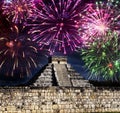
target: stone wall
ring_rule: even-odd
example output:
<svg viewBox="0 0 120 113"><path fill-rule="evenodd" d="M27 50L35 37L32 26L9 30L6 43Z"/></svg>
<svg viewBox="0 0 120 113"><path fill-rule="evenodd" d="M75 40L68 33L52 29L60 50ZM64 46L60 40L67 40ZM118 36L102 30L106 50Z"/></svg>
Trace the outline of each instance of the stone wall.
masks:
<svg viewBox="0 0 120 113"><path fill-rule="evenodd" d="M10 88L6 88L8 87L4 88L0 88L0 113L72 113L91 112L119 112L120 110L120 88L96 88L92 89L88 88L62 88L58 87L40 88L21 87L17 88L18 87Z"/></svg>

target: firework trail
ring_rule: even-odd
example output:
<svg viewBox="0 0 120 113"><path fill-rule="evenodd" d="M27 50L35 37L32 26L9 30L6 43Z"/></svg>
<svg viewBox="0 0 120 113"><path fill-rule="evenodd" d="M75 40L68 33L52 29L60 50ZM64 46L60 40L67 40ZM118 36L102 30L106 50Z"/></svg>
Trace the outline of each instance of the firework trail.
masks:
<svg viewBox="0 0 120 113"><path fill-rule="evenodd" d="M120 11L119 9L120 3L119 1L109 0L107 1L109 2L96 2L96 4L91 3L86 5L85 10L84 8L83 14L80 14L80 15L82 19L81 18L81 23L82 23L79 30L80 35L82 35L82 38L84 42L85 47L89 42L91 43L96 39L92 39L92 37L97 36L95 37L105 35L109 30L116 31L120 29L120 24L119 26L120 18Z"/></svg>
<svg viewBox="0 0 120 113"><path fill-rule="evenodd" d="M40 1L37 5L36 13L35 13L29 18L27 23L26 26L28 26L32 27L29 32L33 37L33 41L36 41L39 45L40 49L42 49L47 48L50 52L50 54L52 54L56 51L59 51L64 53L65 54L69 53L73 51L78 47L80 46L81 42L80 37L78 33L78 29L79 23L80 18L78 14L79 7L81 0L72 0L74 1L68 0L50 0L46 2L44 1Z"/></svg>
<svg viewBox="0 0 120 113"><path fill-rule="evenodd" d="M43 56L38 49L36 45L29 37L24 35L22 36L16 35L14 34L10 36L1 36L0 39L0 75L7 76L14 76L19 77L32 76L32 72L34 71L40 67L39 62L41 61L41 57L43 57ZM17 29L16 25L14 29L14 30Z"/></svg>
<svg viewBox="0 0 120 113"><path fill-rule="evenodd" d="M89 48L83 48L82 50L82 54L83 58L82 58L85 63L85 66L89 72L90 72L88 76L90 80L91 79L95 79L100 80L102 77L105 80L110 80L114 81L112 80L118 81L120 79L119 75L120 71L120 58L119 43L118 38L119 40L118 36L119 37L117 33L115 32L108 31L110 32L107 33L103 36L101 36L105 38L104 39L108 39L107 38L110 40L102 40L103 39L102 37L101 40L99 40L94 41Z"/></svg>
<svg viewBox="0 0 120 113"><path fill-rule="evenodd" d="M23 22L26 21L27 17L31 14L33 9L34 9L34 5L33 0L5 0L2 6L3 12L3 14L7 16L9 21L13 21L11 22L18 24Z"/></svg>

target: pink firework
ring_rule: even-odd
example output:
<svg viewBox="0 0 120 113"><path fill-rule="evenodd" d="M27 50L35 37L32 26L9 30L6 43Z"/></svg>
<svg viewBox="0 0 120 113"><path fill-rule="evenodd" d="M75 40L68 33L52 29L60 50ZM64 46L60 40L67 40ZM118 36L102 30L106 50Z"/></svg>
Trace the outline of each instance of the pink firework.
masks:
<svg viewBox="0 0 120 113"><path fill-rule="evenodd" d="M85 45L90 42L94 42L92 41L96 39L91 39L95 36L101 36L106 34L106 32L110 31L108 30L116 31L120 28L119 24L120 16L120 12L119 7L120 3L117 1L116 2L112 0L110 0L106 3L107 2L96 2L96 4L87 4L84 11L83 10L83 14L80 14L80 15L82 19L81 18L81 23L82 23L79 30L80 35L82 35L82 40L83 40Z"/></svg>
<svg viewBox="0 0 120 113"><path fill-rule="evenodd" d="M56 51L59 51L64 53L65 54L69 53L75 50L81 43L80 37L78 34L78 29L80 17L79 18L79 13L78 13L81 0L47 0L49 1L44 1L36 2L37 6L37 8L36 13L35 13L29 18L27 23L26 26L30 26L31 28L29 32L33 37L33 40L37 42L39 45L41 50L42 49L47 48L50 52L50 54L52 54Z"/></svg>
<svg viewBox="0 0 120 113"><path fill-rule="evenodd" d="M31 14L33 9L34 9L34 5L33 0L5 0L2 7L3 11L3 15L4 13L8 18L9 20L17 24L21 23L26 20L29 15Z"/></svg>

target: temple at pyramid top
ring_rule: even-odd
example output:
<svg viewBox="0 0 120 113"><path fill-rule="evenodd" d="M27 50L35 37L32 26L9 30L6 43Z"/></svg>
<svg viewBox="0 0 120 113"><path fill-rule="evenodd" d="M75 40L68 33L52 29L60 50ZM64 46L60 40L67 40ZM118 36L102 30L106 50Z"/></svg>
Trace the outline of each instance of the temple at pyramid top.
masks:
<svg viewBox="0 0 120 113"><path fill-rule="evenodd" d="M52 64L67 64L67 57L63 56L53 56L52 59Z"/></svg>

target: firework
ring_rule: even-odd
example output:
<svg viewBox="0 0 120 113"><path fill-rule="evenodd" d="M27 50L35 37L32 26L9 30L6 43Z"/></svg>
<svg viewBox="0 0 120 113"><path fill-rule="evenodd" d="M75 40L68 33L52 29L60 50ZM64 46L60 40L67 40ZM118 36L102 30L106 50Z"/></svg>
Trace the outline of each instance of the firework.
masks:
<svg viewBox="0 0 120 113"><path fill-rule="evenodd" d="M50 0L46 2L44 0L42 3L42 9L40 5L36 5L40 7L37 7L36 13L29 18L27 23L26 26L30 26L32 27L29 32L33 37L33 41L36 41L39 45L41 50L42 49L47 48L50 52L50 54L52 54L56 51L59 51L64 53L65 54L66 54L75 50L76 48L76 47L80 46L81 40L80 42L80 38L78 34L79 18L78 11L77 11L81 0L73 0L75 1L67 0ZM41 2L39 3L41 4Z"/></svg>
<svg viewBox="0 0 120 113"><path fill-rule="evenodd" d="M43 57L43 55L39 52L37 47L35 43L27 36L23 35L24 36L17 36L12 34L12 35L8 37L6 36L0 37L0 75L15 77L24 77L28 76L28 77L32 76L33 73L37 71L35 70L39 70L40 66L40 62Z"/></svg>
<svg viewBox="0 0 120 113"><path fill-rule="evenodd" d="M114 32L115 33L108 32L106 35L102 36L101 40L97 40L92 43L90 47L86 49L82 49L82 52L83 58L82 58L85 63L85 65L88 69L90 72L89 79L91 79L95 78L100 79L101 77L107 80L117 80L119 79L120 67L120 54L118 40L118 34ZM94 38L96 38L95 36ZM103 39L104 37L104 41Z"/></svg>
<svg viewBox="0 0 120 113"><path fill-rule="evenodd" d="M32 12L33 8L34 10L34 5L33 0L5 0L2 7L3 11L3 15L4 14L9 17L7 18L14 23L18 24L24 22L27 18Z"/></svg>
<svg viewBox="0 0 120 113"><path fill-rule="evenodd" d="M97 35L95 36L105 35L107 31L112 30L112 31L116 31L120 29L119 23L120 17L120 11L119 9L120 3L119 1L109 0L107 1L109 2L96 2L96 4L91 3L86 5L86 6L82 14L80 14L80 15L82 19L81 18L81 23L82 23L79 30L81 31L79 32L82 36L82 40L83 39L85 45L86 45L90 42L93 42L93 39L90 38L94 36Z"/></svg>

